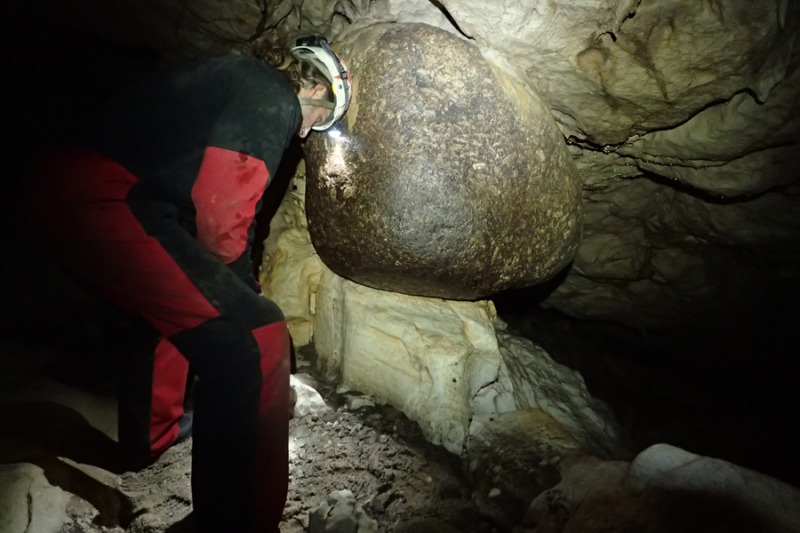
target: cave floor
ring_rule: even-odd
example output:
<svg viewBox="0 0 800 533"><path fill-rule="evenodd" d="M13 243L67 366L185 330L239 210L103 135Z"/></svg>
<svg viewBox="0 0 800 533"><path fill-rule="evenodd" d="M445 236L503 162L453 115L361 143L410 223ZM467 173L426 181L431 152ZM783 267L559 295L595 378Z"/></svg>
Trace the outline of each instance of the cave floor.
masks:
<svg viewBox="0 0 800 533"><path fill-rule="evenodd" d="M4 421L0 435L0 509L30 523L61 523L58 533L181 533L190 531L190 481L191 439L170 449L155 464L136 472L115 471L116 404L111 383L96 381L97 365L90 372L81 361L69 361L69 371L65 373L63 357L47 348L32 349L24 344L4 342L0 354L0 415ZM374 404L367 398L351 392L339 392L319 379L316 387L327 404L322 410L294 418L290 423L290 484L281 531L287 533L308 531L309 511L325 502L330 492L348 489L369 516L378 522L378 531L448 532L482 533L494 531L493 526L481 519L470 498L470 490L458 458L424 439L417 425L392 408ZM32 481L18 495L19 483L3 482L4 474L18 480L21 472L42 478ZM298 371L310 376L314 368L299 356ZM13 531L14 516L7 516L2 532Z"/></svg>

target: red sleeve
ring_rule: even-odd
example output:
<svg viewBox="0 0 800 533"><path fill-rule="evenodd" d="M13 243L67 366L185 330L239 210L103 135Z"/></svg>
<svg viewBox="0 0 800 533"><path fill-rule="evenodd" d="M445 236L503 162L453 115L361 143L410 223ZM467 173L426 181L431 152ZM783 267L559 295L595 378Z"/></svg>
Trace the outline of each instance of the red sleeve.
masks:
<svg viewBox="0 0 800 533"><path fill-rule="evenodd" d="M233 262L248 248L248 230L253 222L258 204L266 188L269 178L269 171L263 161L236 151L211 146L206 148L199 172L191 194L196 212L197 239L210 251L226 264Z"/></svg>

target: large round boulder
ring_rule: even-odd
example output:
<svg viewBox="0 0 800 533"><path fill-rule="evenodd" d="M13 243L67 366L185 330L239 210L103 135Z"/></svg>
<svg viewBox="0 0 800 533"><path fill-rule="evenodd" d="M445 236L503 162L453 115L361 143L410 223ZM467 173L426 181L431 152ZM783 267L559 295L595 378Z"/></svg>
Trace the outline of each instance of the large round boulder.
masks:
<svg viewBox="0 0 800 533"><path fill-rule="evenodd" d="M455 299L475 299L509 288L535 285L557 274L572 258L580 237L580 186L578 176L552 116L527 84L501 59L448 32L422 24L395 24L369 27L337 43L340 53L348 60L356 86L354 101L344 123L333 132L312 135L307 144L307 176L306 207L311 239L322 260L337 274L371 287L410 294Z"/></svg>

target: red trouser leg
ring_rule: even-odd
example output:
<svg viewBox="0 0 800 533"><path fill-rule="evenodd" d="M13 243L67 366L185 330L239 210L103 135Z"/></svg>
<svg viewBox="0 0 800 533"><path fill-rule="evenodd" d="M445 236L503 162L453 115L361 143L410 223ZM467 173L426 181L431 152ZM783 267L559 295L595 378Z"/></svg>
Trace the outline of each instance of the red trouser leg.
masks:
<svg viewBox="0 0 800 533"><path fill-rule="evenodd" d="M262 383L259 407L258 455L257 460L258 478L255 506L262 510L254 515L257 517L256 531L261 532L278 531L274 526L280 522L287 494L288 482L288 462L275 464L274 457L288 457L289 378L290 364L290 346L288 330L285 321L257 328L253 333L261 351L261 361Z"/></svg>
<svg viewBox="0 0 800 533"><path fill-rule="evenodd" d="M138 314L175 348L162 341L156 351L162 357L154 366L156 400L163 408L153 433L157 444L170 441L170 420L175 414L176 385L180 382L181 394L185 381L174 378L184 372L175 361L178 350L191 364L199 377L195 398L192 482L196 532L245 533L277 531L286 493L288 461L288 346L285 322L276 305L258 295L179 226L176 207L138 192L139 181L119 165L89 152L76 152L53 162L48 171L52 178L42 188L39 210L49 217L42 232L50 248L75 272L81 275L121 307Z"/></svg>
<svg viewBox="0 0 800 533"><path fill-rule="evenodd" d="M119 442L124 454L125 463L128 468L137 469L149 464L176 442L179 432L179 422L184 412L184 398L188 375L188 362L170 340L160 336L149 328L138 334L150 340L145 344L133 341L134 347L124 351L128 354L121 362L118 390L119 414Z"/></svg>
<svg viewBox="0 0 800 533"><path fill-rule="evenodd" d="M151 409L149 428L149 439L151 456L156 457L161 454L177 440L179 430L178 422L184 413L184 396L189 367L188 361L183 357L175 346L167 339L161 338L155 349L152 377Z"/></svg>

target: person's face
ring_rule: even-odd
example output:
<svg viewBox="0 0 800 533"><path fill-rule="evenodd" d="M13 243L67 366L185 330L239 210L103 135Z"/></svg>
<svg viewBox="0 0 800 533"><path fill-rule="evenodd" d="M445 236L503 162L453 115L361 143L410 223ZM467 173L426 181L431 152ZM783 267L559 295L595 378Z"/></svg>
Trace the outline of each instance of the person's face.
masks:
<svg viewBox="0 0 800 533"><path fill-rule="evenodd" d="M308 105L301 105L302 117L303 117L300 130L298 134L301 138L305 138L313 126L325 122L330 115L331 110L327 108ZM305 88L301 88L298 92L298 96L302 98L325 100L326 96L327 90L322 84L318 84L314 87L309 89Z"/></svg>

